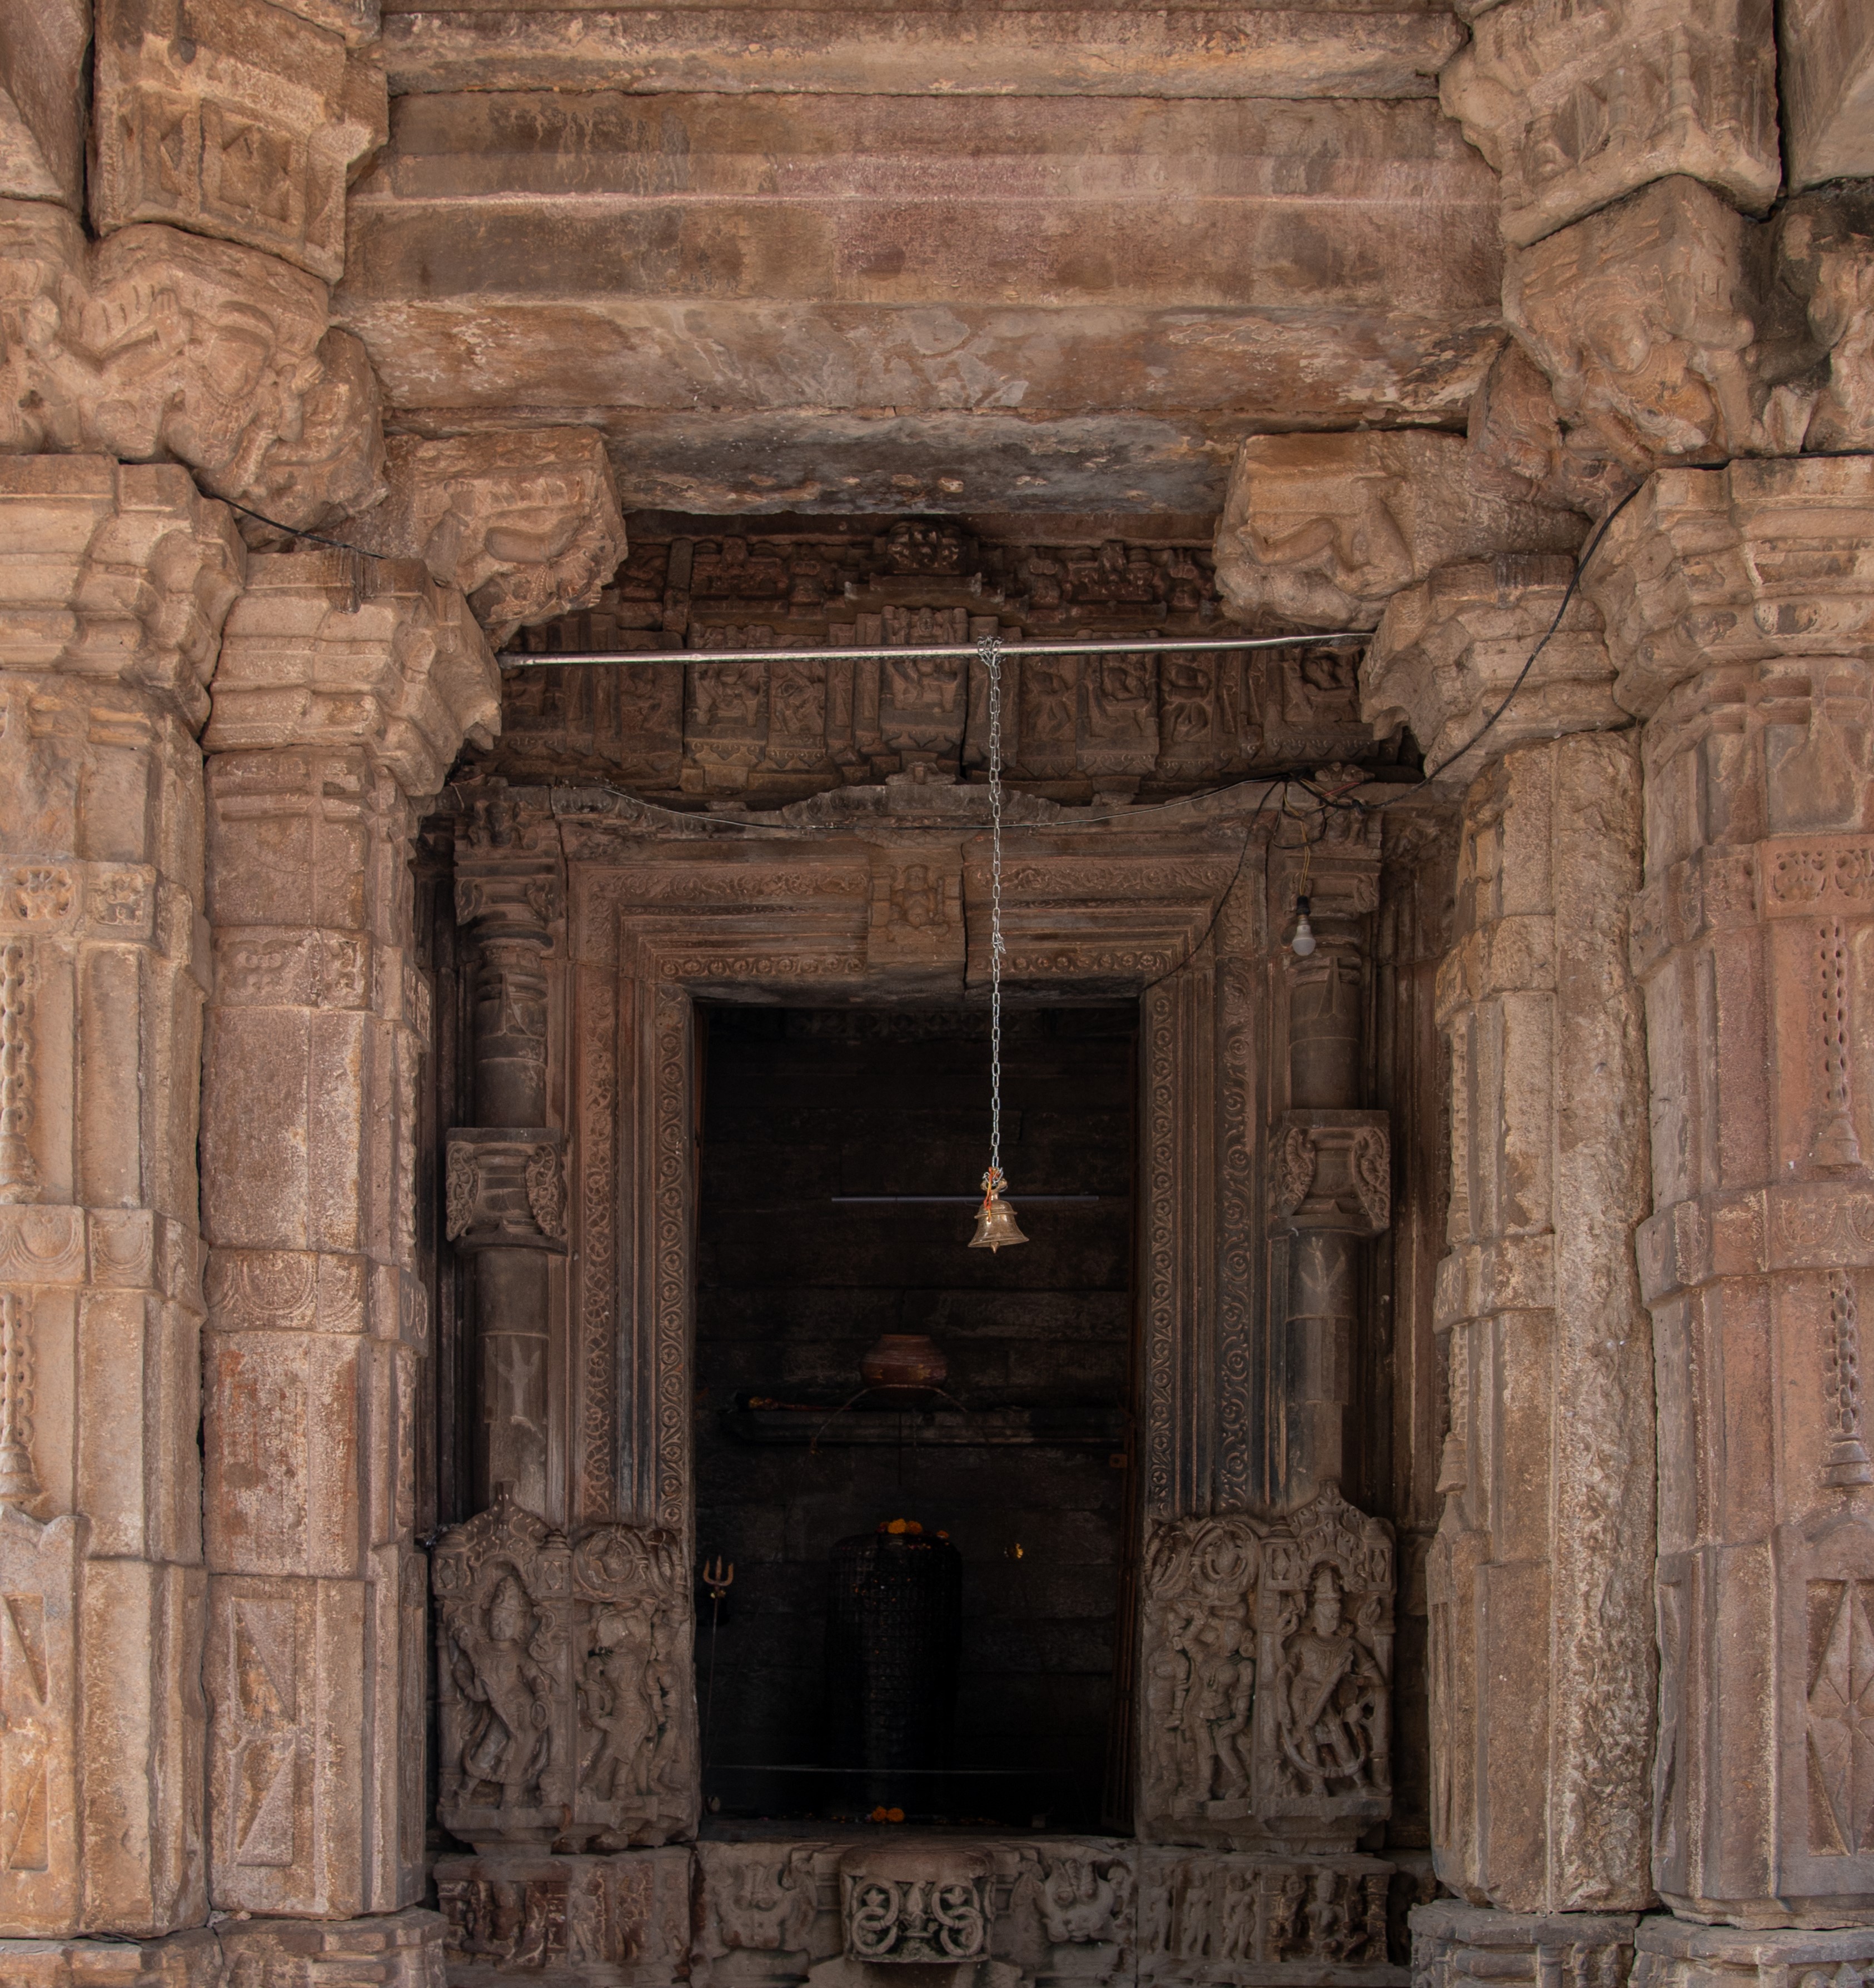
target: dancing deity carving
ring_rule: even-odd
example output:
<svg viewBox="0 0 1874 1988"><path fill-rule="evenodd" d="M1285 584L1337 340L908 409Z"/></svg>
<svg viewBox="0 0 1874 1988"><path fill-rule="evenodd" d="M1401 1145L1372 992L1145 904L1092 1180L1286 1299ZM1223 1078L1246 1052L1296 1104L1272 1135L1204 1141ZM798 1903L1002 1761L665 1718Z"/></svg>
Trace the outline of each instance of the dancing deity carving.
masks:
<svg viewBox="0 0 1874 1988"><path fill-rule="evenodd" d="M695 1746L688 1601L677 1546L668 1534L622 1525L599 1526L571 1542L502 1493L493 1506L438 1542L435 1564L439 1658L441 1821L479 1848L576 1839L598 1850L658 1844L694 1826L689 1772Z"/></svg>

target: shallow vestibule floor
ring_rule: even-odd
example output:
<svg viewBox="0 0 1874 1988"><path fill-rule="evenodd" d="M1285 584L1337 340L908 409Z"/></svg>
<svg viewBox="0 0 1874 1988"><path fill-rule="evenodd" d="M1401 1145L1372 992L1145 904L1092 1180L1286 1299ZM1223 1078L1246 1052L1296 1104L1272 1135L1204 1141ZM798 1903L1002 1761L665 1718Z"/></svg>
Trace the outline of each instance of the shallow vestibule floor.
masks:
<svg viewBox="0 0 1874 1988"><path fill-rule="evenodd" d="M891 1198L970 1195L987 1159L987 1017L974 1011L710 1009L702 1129L697 1317L697 1541L699 1558L736 1566L717 1628L709 1594L699 1594L698 1692L706 1729L705 1795L732 1817L838 1818L886 1801L921 1821L1098 1829L1110 1739L1124 1509L1130 1338L1134 1009L1107 1007L1012 1013L1006 1028L1003 1156L1032 1242L998 1254L966 1249L973 1212L966 1202ZM962 1556L962 1660L951 1772L901 1777L901 1783L831 1771L823 1660L830 1553L837 1541L901 1519L946 1532ZM942 1395L909 1411L861 1392L860 1361L881 1333L928 1333L949 1363Z"/></svg>

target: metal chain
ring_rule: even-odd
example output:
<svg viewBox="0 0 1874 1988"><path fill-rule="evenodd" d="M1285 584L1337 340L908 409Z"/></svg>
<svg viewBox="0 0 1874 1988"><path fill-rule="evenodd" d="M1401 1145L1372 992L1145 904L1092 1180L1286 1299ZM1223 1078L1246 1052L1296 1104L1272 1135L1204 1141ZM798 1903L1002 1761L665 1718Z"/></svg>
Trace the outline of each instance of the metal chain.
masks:
<svg viewBox="0 0 1874 1988"><path fill-rule="evenodd" d="M992 839L990 951L991 985L991 1146L989 1175L985 1180L986 1189L1001 1186L1000 1148L1002 1034L1002 977L1004 946L1002 922L1003 821L1001 669L1003 644L999 632L983 635L978 644L979 658L986 674L989 726L989 786Z"/></svg>

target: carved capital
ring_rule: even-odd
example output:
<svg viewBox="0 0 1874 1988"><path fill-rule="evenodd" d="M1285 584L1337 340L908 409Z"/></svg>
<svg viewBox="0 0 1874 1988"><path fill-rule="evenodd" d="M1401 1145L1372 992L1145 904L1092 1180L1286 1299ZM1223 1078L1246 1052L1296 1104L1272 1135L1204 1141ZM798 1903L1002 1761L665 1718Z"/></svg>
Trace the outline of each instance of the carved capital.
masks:
<svg viewBox="0 0 1874 1988"><path fill-rule="evenodd" d="M1618 725L1628 717L1612 697L1614 673L1602 637L1598 610L1578 595L1527 678L1521 676L1532 651L1551 627L1573 571L1573 560L1560 555L1507 555L1442 567L1426 580L1393 597L1361 665L1362 714L1381 735L1406 725L1419 741L1429 769L1442 769L1479 732L1521 678L1517 697L1480 744L1451 767L1451 783L1466 786L1489 764L1524 741Z"/></svg>
<svg viewBox="0 0 1874 1988"><path fill-rule="evenodd" d="M1693 11L1672 0L1622 0L1585 8L1571 0L1507 0L1475 21L1471 40L1440 74L1443 107L1503 178L1500 225L1504 239L1522 246L1653 181L1675 174L1690 174L1727 193L1740 208L1763 212L1781 189L1774 26L1768 0L1721 0Z"/></svg>
<svg viewBox="0 0 1874 1988"><path fill-rule="evenodd" d="M1384 1112L1310 1110L1285 1113L1272 1138L1271 1208L1275 1218L1290 1229L1328 1231L1370 1236L1384 1232L1391 1223L1389 1120Z"/></svg>
<svg viewBox="0 0 1874 1988"><path fill-rule="evenodd" d="M270 255L158 225L127 227L92 248L73 215L50 202L0 201L0 311L9 326L0 357L0 453L93 450L124 462L173 460L188 465L204 488L302 528L370 506L382 492L382 445L376 383L360 344L348 333L332 331L326 284Z"/></svg>
<svg viewBox="0 0 1874 1988"><path fill-rule="evenodd" d="M492 1508L441 1537L431 1564L438 1652L439 1820L478 1848L562 1841L606 1850L655 1844L693 1829L695 1733L687 1562L676 1534L620 1524L596 1526L571 1540L515 1503L503 1487Z"/></svg>
<svg viewBox="0 0 1874 1988"><path fill-rule="evenodd" d="M435 792L465 737L484 744L499 721L498 672L486 644L462 599L408 563L386 561L362 571L347 554L317 553L255 556L247 590L228 619L205 745L214 752L290 746L367 747L412 799Z"/></svg>
<svg viewBox="0 0 1874 1988"><path fill-rule="evenodd" d="M96 22L94 165L90 195L94 223L104 233L140 221L161 221L255 248L336 282L345 267L346 187L387 136L387 96L381 53L375 48L348 49L345 36L292 8L248 0L98 0Z"/></svg>
<svg viewBox="0 0 1874 1988"><path fill-rule="evenodd" d="M400 436L387 445L390 496L352 527L374 549L421 560L435 580L465 594L495 647L502 647L518 628L594 603L625 553L627 538L603 438L592 429L560 427L431 440Z"/></svg>
<svg viewBox="0 0 1874 1988"><path fill-rule="evenodd" d="M200 496L185 472L172 465L129 466L96 457L0 458L0 668L101 678L173 698L191 729L198 729L208 711L207 681L215 664L224 620L241 587L247 556L225 508Z"/></svg>
<svg viewBox="0 0 1874 1988"><path fill-rule="evenodd" d="M1417 431L1253 436L1241 446L1216 540L1216 581L1233 615L1243 620L1269 615L1309 627L1372 628L1393 595L1450 561L1500 550L1571 551L1581 537L1581 521L1571 513L1514 501L1476 485L1469 475L1466 445L1462 438Z"/></svg>
<svg viewBox="0 0 1874 1988"><path fill-rule="evenodd" d="M1866 656L1874 652L1874 455L1737 462L1723 468L1661 470L1615 522L1583 585L1602 614L1617 676L1615 695L1625 709L1649 716L1673 688L1703 671L1782 658Z"/></svg>
<svg viewBox="0 0 1874 1988"><path fill-rule="evenodd" d="M544 1249L563 1254L567 1245L567 1200L561 1134L544 1128L534 1131L455 1128L447 1133L446 1235L458 1250L472 1251L491 1247Z"/></svg>

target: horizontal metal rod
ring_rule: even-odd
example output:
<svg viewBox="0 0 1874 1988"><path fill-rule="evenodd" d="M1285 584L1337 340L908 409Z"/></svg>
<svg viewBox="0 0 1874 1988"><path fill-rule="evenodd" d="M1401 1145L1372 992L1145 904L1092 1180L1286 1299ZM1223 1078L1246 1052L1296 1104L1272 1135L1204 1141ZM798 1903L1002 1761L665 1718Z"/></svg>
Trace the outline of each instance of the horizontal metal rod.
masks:
<svg viewBox="0 0 1874 1988"><path fill-rule="evenodd" d="M687 666L729 663L932 659L976 659L979 651L976 643L906 646L699 651L540 653L503 651L496 659L503 668L675 664ZM1369 641L1372 631L1331 631L1318 634L1256 638L1168 638L1142 641L1123 636L1068 641L1003 643L1000 653L1004 658L1236 651Z"/></svg>
<svg viewBox="0 0 1874 1988"><path fill-rule="evenodd" d="M853 1206L911 1205L965 1205L979 1207L984 1199L980 1192L973 1195L834 1195L831 1205ZM1012 1195L1006 1198L1012 1203L1018 1199L1024 1205L1095 1204L1103 1199L1117 1201L1126 1199L1121 1196L1102 1197L1094 1194Z"/></svg>

